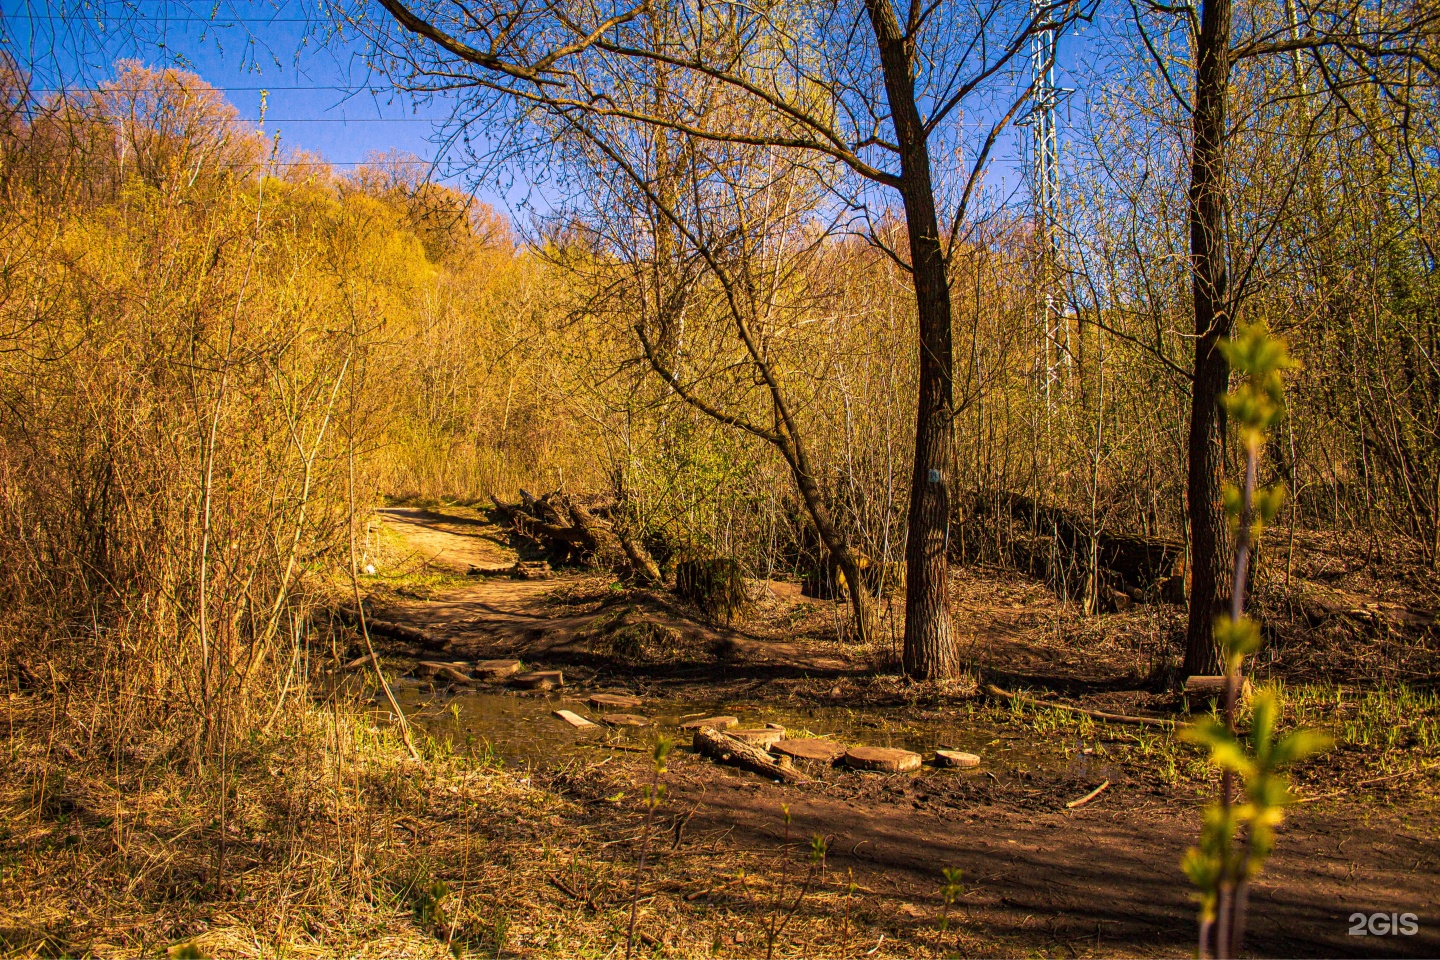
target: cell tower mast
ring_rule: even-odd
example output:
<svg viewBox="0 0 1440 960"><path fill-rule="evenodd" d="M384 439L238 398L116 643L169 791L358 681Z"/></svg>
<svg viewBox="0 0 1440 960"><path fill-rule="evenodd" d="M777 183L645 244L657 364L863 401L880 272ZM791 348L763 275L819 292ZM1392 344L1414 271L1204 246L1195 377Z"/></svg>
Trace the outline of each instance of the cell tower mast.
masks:
<svg viewBox="0 0 1440 960"><path fill-rule="evenodd" d="M1061 365L1069 366L1069 327L1062 313L1058 291L1057 250L1059 174L1058 141L1056 114L1061 98L1074 91L1056 86L1055 79L1059 27L1043 20L1051 0L1031 0L1031 19L1037 26L1032 36L1033 106L1023 122L1031 127L1032 154L1031 191L1035 212L1041 374L1048 408L1053 390L1061 379Z"/></svg>

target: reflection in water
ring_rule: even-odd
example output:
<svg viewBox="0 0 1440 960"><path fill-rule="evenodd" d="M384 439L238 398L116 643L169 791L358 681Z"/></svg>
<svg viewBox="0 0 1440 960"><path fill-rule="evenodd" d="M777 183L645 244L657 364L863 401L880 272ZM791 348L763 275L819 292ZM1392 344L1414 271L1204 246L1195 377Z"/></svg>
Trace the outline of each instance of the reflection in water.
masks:
<svg viewBox="0 0 1440 960"><path fill-rule="evenodd" d="M1103 750L1081 743L1074 731L1038 735L1019 726L999 726L964 709L921 712L911 707L846 708L837 706L756 704L721 700L650 699L635 711L655 720L653 727L576 729L552 714L565 708L599 723L601 712L583 702L590 692L555 691L540 697L484 689L432 688L430 684L402 678L393 685L397 699L415 727L439 741L449 740L458 752L491 753L511 765L547 766L606 744L647 748L660 733L688 746L690 734L679 726L689 720L728 713L739 718L742 726L760 726L769 721L784 725L789 736L828 738L844 743L909 749L924 754L941 746L980 754L984 762L978 770L956 771L954 775L983 776L987 770L1060 768L1073 777L1105 775L1109 768Z"/></svg>

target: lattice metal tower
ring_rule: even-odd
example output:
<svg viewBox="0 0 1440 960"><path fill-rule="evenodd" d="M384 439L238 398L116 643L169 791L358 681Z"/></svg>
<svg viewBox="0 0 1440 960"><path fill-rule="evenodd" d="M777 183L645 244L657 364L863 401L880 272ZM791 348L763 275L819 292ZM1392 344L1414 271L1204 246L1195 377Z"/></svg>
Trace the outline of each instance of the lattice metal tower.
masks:
<svg viewBox="0 0 1440 960"><path fill-rule="evenodd" d="M1037 250L1037 300L1040 374L1048 407L1055 389L1061 384L1070 361L1069 325L1061 307L1058 267L1059 163L1056 112L1061 99L1074 91L1056 86L1055 79L1059 27L1042 21L1051 0L1031 0L1031 15L1038 27L1032 37L1032 66L1034 81L1031 110L1021 122L1031 127L1031 194L1034 207Z"/></svg>

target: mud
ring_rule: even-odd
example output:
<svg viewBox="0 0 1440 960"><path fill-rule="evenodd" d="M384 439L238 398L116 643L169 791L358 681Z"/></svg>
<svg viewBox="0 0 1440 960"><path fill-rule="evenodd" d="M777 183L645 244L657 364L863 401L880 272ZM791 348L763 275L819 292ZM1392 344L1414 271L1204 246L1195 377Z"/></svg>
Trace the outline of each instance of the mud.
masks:
<svg viewBox="0 0 1440 960"><path fill-rule="evenodd" d="M445 640L445 659L515 656L532 668L564 669L567 687L542 696L399 681L401 704L423 730L462 749L528 768L538 781L581 803L591 827L607 825L619 836L634 824L618 814L614 798L635 793L652 772L647 753L658 735L680 742L665 778L677 845L710 844L715 851L775 848L785 838L784 809L789 809L791 837L827 836L830 870L852 870L857 881L884 895L892 938L922 937L938 918L941 867L964 869L963 922L985 937L995 955L1192 955L1195 909L1178 866L1214 786L1162 766L1159 756L1186 757L1160 734L1014 715L965 688L912 685L884 673L885 645L858 651L833 642L831 605L801 598L791 585L756 583L757 614L744 624L704 624L662 592L631 590L603 578L567 573L548 582L478 579L442 586L418 599L373 583L372 597L386 617L424 626ZM1252 894L1247 954L1296 956L1440 956L1440 828L1433 777L1399 783L1380 800L1344 795L1357 767L1341 765L1301 777L1306 792L1339 791L1337 799L1292 808L1272 858ZM986 679L1112 710L1166 712L1176 701L1155 683L1156 637L1177 614L1165 608L1133 612L1078 656L1059 642L1057 602L1039 586L1003 574L956 582L957 617L968 658L986 669ZM685 720L717 713L738 716L743 727L778 722L794 735L917 750L951 747L980 755L979 768L896 775L860 773L799 760L809 782L784 786L690 755ZM482 522L391 512L386 521L419 554L455 573L512 559L497 531ZM637 695L654 728L578 730L551 715L559 707L597 720L584 697L598 690ZM1421 929L1414 936L1350 937L1352 912L1415 912ZM1108 779L1112 786L1079 810L1064 806ZM617 642L638 631L646 642Z"/></svg>

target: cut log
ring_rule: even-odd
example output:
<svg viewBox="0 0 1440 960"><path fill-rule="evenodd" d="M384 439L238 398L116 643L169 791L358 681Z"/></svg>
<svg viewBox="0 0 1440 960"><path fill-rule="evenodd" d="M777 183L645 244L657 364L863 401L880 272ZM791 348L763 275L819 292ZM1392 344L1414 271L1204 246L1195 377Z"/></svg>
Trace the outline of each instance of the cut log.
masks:
<svg viewBox="0 0 1440 960"><path fill-rule="evenodd" d="M564 685L562 671L535 671L530 673L517 675L511 678L511 684L527 689L547 690Z"/></svg>
<svg viewBox="0 0 1440 960"><path fill-rule="evenodd" d="M526 561L518 561L511 570L511 574L515 579L526 580L542 580L549 579L554 575L549 563L545 561L530 562Z"/></svg>
<svg viewBox="0 0 1440 960"><path fill-rule="evenodd" d="M474 682L474 678L451 664L431 661L421 661L415 668L416 675L425 678L432 678L457 683L468 684Z"/></svg>
<svg viewBox="0 0 1440 960"><path fill-rule="evenodd" d="M347 671L369 666L371 662L377 660L376 654L367 654L346 664L343 669Z"/></svg>
<svg viewBox="0 0 1440 960"><path fill-rule="evenodd" d="M520 505L518 504L509 504L499 499L494 493L490 493L489 497L492 502L494 512L499 518L508 522Z"/></svg>
<svg viewBox="0 0 1440 960"><path fill-rule="evenodd" d="M734 765L758 774L790 783L804 782L805 778L791 766L784 765L777 759L760 749L710 727L702 727L695 732L693 746L696 752L718 762Z"/></svg>
<svg viewBox="0 0 1440 960"><path fill-rule="evenodd" d="M598 709L610 709L620 711L632 710L641 706L643 702L641 698L623 695L599 693L587 698L587 704Z"/></svg>
<svg viewBox="0 0 1440 960"><path fill-rule="evenodd" d="M828 763L832 763L846 754L846 746L832 741L817 739L781 739L770 747L770 752L798 759Z"/></svg>
<svg viewBox="0 0 1440 960"><path fill-rule="evenodd" d="M571 726L582 729L587 728L595 728L597 725L591 721L569 710L562 709L553 711L555 716L561 719Z"/></svg>
<svg viewBox="0 0 1440 960"><path fill-rule="evenodd" d="M649 718L641 715L620 713L612 713L602 715L602 721L608 725L618 727L644 727L649 726L654 722Z"/></svg>
<svg viewBox="0 0 1440 960"><path fill-rule="evenodd" d="M728 731L729 736L747 743L768 748L784 738L784 729L764 728L734 729Z"/></svg>
<svg viewBox="0 0 1440 960"><path fill-rule="evenodd" d="M856 769L880 771L890 773L903 773L918 769L921 765L921 758L919 754L909 751L897 749L863 746L858 746L847 749L844 759L846 765Z"/></svg>
<svg viewBox="0 0 1440 960"><path fill-rule="evenodd" d="M506 566L491 566L483 567L474 565L470 565L467 571L467 576L496 577L508 577L513 575L514 571L514 564Z"/></svg>
<svg viewBox="0 0 1440 960"><path fill-rule="evenodd" d="M492 681L502 679L513 675L519 672L521 668L521 662L513 659L484 660L476 664L474 670L475 674L482 679Z"/></svg>
<svg viewBox="0 0 1440 960"><path fill-rule="evenodd" d="M1226 684L1226 676L1194 676L1187 678L1184 690L1186 696L1194 698L1218 698L1223 697ZM1248 701L1253 693L1253 687L1251 681L1247 678L1243 678L1237 690L1240 702Z"/></svg>
<svg viewBox="0 0 1440 960"><path fill-rule="evenodd" d="M511 505L495 499L495 516L510 525L513 540L521 547L532 547L555 565L603 566L633 572L637 580L649 586L660 584L660 571L643 546L617 531L616 520L623 519L622 504L609 495L572 495L556 491L539 497L522 490L520 503ZM525 564L517 564L511 575L526 578Z"/></svg>
<svg viewBox="0 0 1440 960"><path fill-rule="evenodd" d="M942 749L936 749L936 766L950 768L971 768L979 766L981 760L979 756L965 752Z"/></svg>
<svg viewBox="0 0 1440 960"><path fill-rule="evenodd" d="M732 716L715 716L686 722L681 724L681 729L687 731L694 731L706 725L721 730L726 730L739 724L739 718Z"/></svg>

